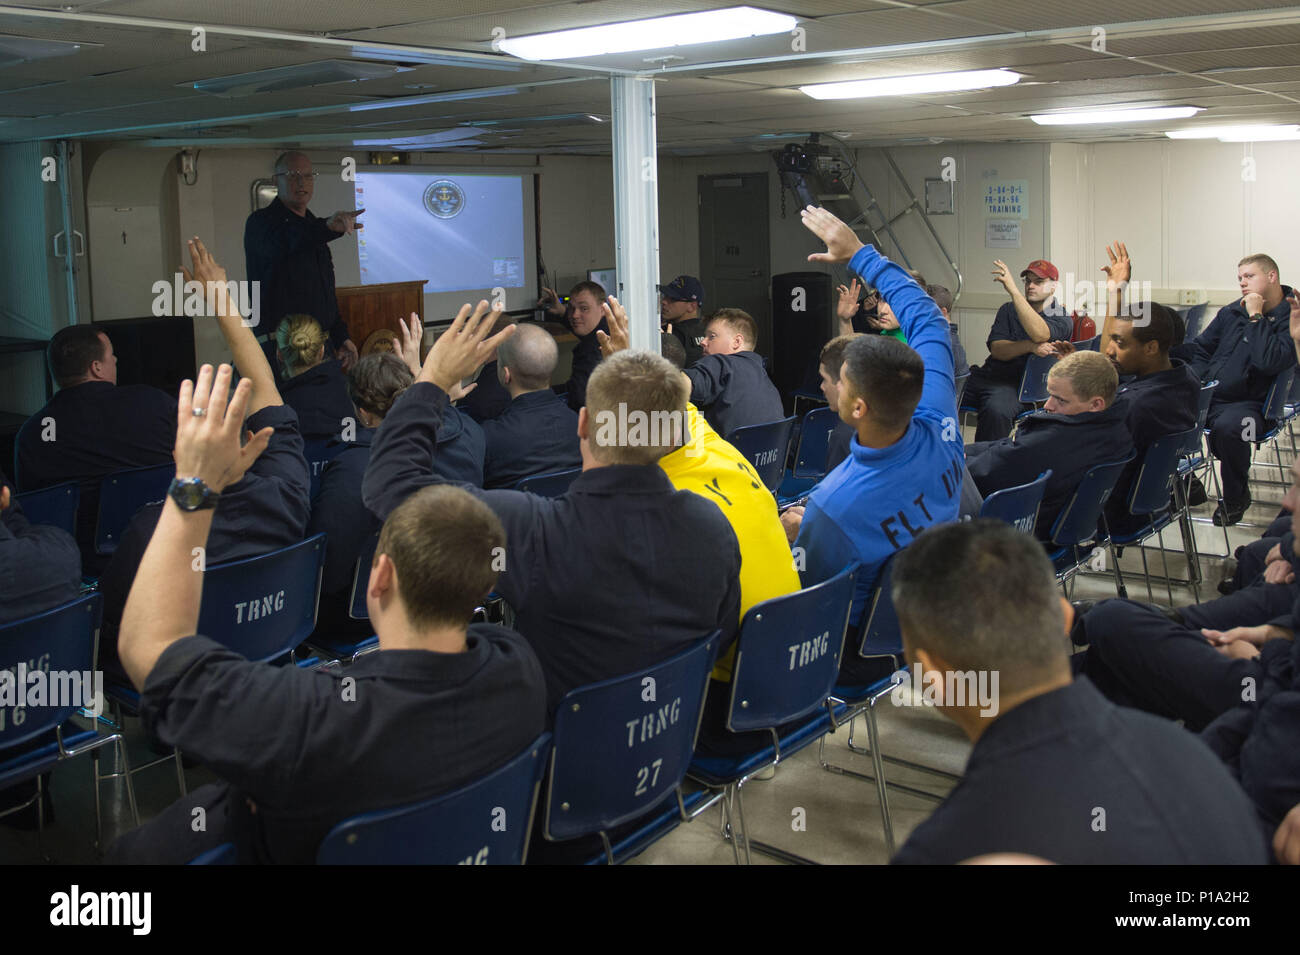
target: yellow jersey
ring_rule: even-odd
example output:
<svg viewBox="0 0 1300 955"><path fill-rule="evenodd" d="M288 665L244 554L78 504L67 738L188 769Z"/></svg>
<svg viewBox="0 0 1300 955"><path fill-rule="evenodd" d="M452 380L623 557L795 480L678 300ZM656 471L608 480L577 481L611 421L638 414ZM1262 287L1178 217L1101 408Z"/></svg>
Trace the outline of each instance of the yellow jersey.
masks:
<svg viewBox="0 0 1300 955"><path fill-rule="evenodd" d="M676 489L693 492L715 502L731 525L737 538L741 557L740 581L742 618L749 608L763 601L797 591L801 585L774 498L743 455L714 431L693 404L687 404L690 443L660 459L660 465ZM714 679L729 681L734 660L734 645L718 662L713 672Z"/></svg>

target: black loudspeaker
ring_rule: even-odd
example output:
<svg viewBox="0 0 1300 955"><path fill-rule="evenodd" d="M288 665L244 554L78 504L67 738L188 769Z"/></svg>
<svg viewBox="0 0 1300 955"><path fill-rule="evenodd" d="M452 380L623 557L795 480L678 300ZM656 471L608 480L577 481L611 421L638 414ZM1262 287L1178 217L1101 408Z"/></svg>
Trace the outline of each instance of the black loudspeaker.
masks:
<svg viewBox="0 0 1300 955"><path fill-rule="evenodd" d="M793 407L793 394L802 389L819 390L818 362L821 348L835 334L831 276L820 272L792 272L774 275L772 281L773 339L773 379L784 400L787 412Z"/></svg>
<svg viewBox="0 0 1300 955"><path fill-rule="evenodd" d="M196 378L193 317L151 317L117 320L94 324L109 337L118 360L118 385L148 384L172 395L177 395L181 380Z"/></svg>

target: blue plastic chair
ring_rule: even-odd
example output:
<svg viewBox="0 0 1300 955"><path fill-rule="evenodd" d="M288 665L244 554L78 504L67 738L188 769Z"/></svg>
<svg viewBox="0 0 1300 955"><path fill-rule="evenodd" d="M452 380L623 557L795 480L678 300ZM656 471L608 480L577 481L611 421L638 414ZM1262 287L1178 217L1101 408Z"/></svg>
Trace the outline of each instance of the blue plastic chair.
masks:
<svg viewBox="0 0 1300 955"><path fill-rule="evenodd" d="M810 410L827 404L825 397L819 387L810 388L800 387L791 394L793 402L793 410L796 417L800 416L802 403L806 403ZM805 416L808 412L803 412Z"/></svg>
<svg viewBox="0 0 1300 955"><path fill-rule="evenodd" d="M1048 400L1047 379L1051 369L1059 359L1057 355L1041 356L1030 353L1022 377L1018 396L1021 403L1038 405ZM1019 419L1033 413L1033 410L1021 412L1016 418Z"/></svg>
<svg viewBox="0 0 1300 955"><path fill-rule="evenodd" d="M793 468L785 471L777 494L778 504L784 505L803 497L827 472L830 435L840 420L837 409L823 407L811 410L804 416L797 441Z"/></svg>
<svg viewBox="0 0 1300 955"><path fill-rule="evenodd" d="M978 406L972 402L967 401L965 393L969 381L970 373L960 379L956 392L958 416L964 428L967 422L966 415L971 414L978 415Z"/></svg>
<svg viewBox="0 0 1300 955"><path fill-rule="evenodd" d="M535 807L551 744L550 733L543 733L518 755L484 777L457 790L407 806L364 813L341 822L330 831L317 852L318 865L434 865L479 864L521 865L525 859Z"/></svg>
<svg viewBox="0 0 1300 955"><path fill-rule="evenodd" d="M1293 378L1291 388L1286 401L1283 417L1278 425L1285 425L1293 456L1300 454L1296 446L1294 433L1291 422L1300 416L1300 374L1295 374Z"/></svg>
<svg viewBox="0 0 1300 955"><path fill-rule="evenodd" d="M237 865L236 849L233 843L228 842L204 852L189 861L186 865Z"/></svg>
<svg viewBox="0 0 1300 955"><path fill-rule="evenodd" d="M796 418L792 416L779 420L735 429L724 439L738 450L753 466L763 484L775 494L783 475Z"/></svg>
<svg viewBox="0 0 1300 955"><path fill-rule="evenodd" d="M78 482L66 482L42 489L15 495L14 500L30 523L58 527L76 538L77 514L80 497L80 488Z"/></svg>
<svg viewBox="0 0 1300 955"><path fill-rule="evenodd" d="M969 371L967 374L956 377L954 381L954 390L956 401L959 411L966 410L963 406L964 394L970 375ZM972 411L977 409L971 408Z"/></svg>
<svg viewBox="0 0 1300 955"><path fill-rule="evenodd" d="M354 571L353 583L349 603L349 617L355 621L369 620L366 596L369 578L380 533L376 530L362 546ZM335 659L349 659L354 661L360 656L378 648L378 637L373 634L360 640L349 638L337 639L328 635L313 634L308 645L319 649Z"/></svg>
<svg viewBox="0 0 1300 955"><path fill-rule="evenodd" d="M1257 450L1269 443L1273 443L1280 434L1287 418L1288 406L1292 393L1296 388L1297 370L1294 365L1275 377L1265 401L1262 414L1268 425L1265 432L1254 442ZM1281 459L1279 447L1274 443L1276 462L1280 472L1282 486L1289 486L1291 482Z"/></svg>
<svg viewBox="0 0 1300 955"><path fill-rule="evenodd" d="M622 861L689 818L680 787L692 756L711 670L721 637L717 631L664 662L624 676L605 680L572 690L560 701L554 718L552 766L547 783L543 834L549 842L600 834L605 854L590 862ZM676 794L678 812L655 818L653 825L612 847L606 831L652 813ZM646 702L643 695L652 687L655 700Z"/></svg>
<svg viewBox="0 0 1300 955"><path fill-rule="evenodd" d="M369 574L373 564L380 533L376 531L364 544L359 554L355 572L349 611L350 617L355 620L369 620L366 596Z"/></svg>
<svg viewBox="0 0 1300 955"><path fill-rule="evenodd" d="M80 708L98 709L94 684L86 686L81 676L95 672L94 654L102 609L102 597L94 592L44 612L0 626L0 672L8 671L12 689L27 693L30 673L17 670L39 660L47 675L47 705L0 707L0 790L36 778L37 794L25 803L0 811L0 818L36 803L38 810L38 840L44 834L43 775L68 759L90 752L93 756L97 848L102 840L102 818L99 787L101 779L124 775L129 808L136 826L140 823L122 734L100 735L97 729L83 729L69 721ZM102 777L98 771L99 748L112 744L125 772ZM70 674L79 674L74 684L67 679Z"/></svg>
<svg viewBox="0 0 1300 955"><path fill-rule="evenodd" d="M310 499L315 500L319 491L322 473L326 465L350 445L345 442L327 439L323 440L304 440L304 457L308 465L310 484Z"/></svg>
<svg viewBox="0 0 1300 955"><path fill-rule="evenodd" d="M1202 385L1198 394L1197 421L1197 430L1203 435L1206 431L1206 425L1209 409L1212 403L1213 395L1219 383L1217 379ZM1185 455L1190 458L1203 458L1204 453L1200 434L1193 437L1185 451ZM1189 468L1199 466L1201 460L1195 461L1184 461L1179 470L1184 471Z"/></svg>
<svg viewBox="0 0 1300 955"><path fill-rule="evenodd" d="M522 479L514 485L516 490L524 491L544 497L554 498L563 496L568 490L572 483L582 472L581 467L542 475L537 475Z"/></svg>
<svg viewBox="0 0 1300 955"><path fill-rule="evenodd" d="M1124 469L1136 456L1135 449L1121 460L1099 464L1088 470L1078 486L1056 518L1050 533L1049 542L1053 549L1048 552L1056 571L1056 576L1065 592L1066 582L1076 574L1085 560L1079 553L1079 545L1093 541L1109 546L1109 539L1099 527L1105 503ZM1115 560L1112 546L1111 559Z"/></svg>
<svg viewBox="0 0 1300 955"><path fill-rule="evenodd" d="M889 789L940 802L943 797L927 791L887 780L884 765L886 761L953 781L960 778L945 771L897 757L885 755L881 748L876 708L880 701L891 694L899 681L894 673L866 686L856 687L837 685L832 700L841 707L835 711L835 722L849 725L847 745L852 752L871 757L874 774L861 773L831 763L826 759L824 735L819 748L819 764L826 771L875 783L888 855L892 856L896 848L888 797ZM904 651L901 627L892 598L892 575L896 553L883 565L871 596L865 607L859 633L859 656L865 659L890 659L895 672L904 665ZM868 747L858 746L855 735L856 722L859 716L864 716L868 731Z"/></svg>
<svg viewBox="0 0 1300 955"><path fill-rule="evenodd" d="M1219 477L1205 443L1208 433L1206 426L1209 409L1219 382L1215 380L1202 385L1198 397L1197 420L1197 433L1190 441L1179 464L1179 494L1183 493L1183 480L1194 476L1201 471L1207 471L1215 489L1217 502L1222 506L1222 493ZM1184 539L1189 558L1189 565L1196 568L1193 577L1199 577L1199 558L1194 534L1190 526L1190 504L1185 504L1188 523ZM1225 541L1225 555L1230 555L1232 551L1227 526L1222 526L1221 530ZM1194 518L1199 522L1210 523L1210 518Z"/></svg>
<svg viewBox="0 0 1300 955"><path fill-rule="evenodd" d="M1144 540L1159 533L1182 513L1182 507L1175 508L1170 504L1181 457L1191 441L1197 438L1199 432L1194 428L1186 431L1160 437L1148 447L1131 488L1127 505L1129 512L1135 516L1147 516L1147 523L1136 530L1119 535L1106 531L1112 547L1139 544L1149 600L1154 601L1145 549L1141 545ZM1128 595L1119 563L1116 559L1113 563L1118 596L1125 599ZM1166 555L1163 545L1160 549L1170 605L1174 602Z"/></svg>
<svg viewBox="0 0 1300 955"><path fill-rule="evenodd" d="M213 565L205 571L197 632L223 645L252 661L283 661L307 667L319 661L312 659L297 662L293 651L311 635L315 626L324 559L326 534L320 534L264 555ZM139 693L131 684L108 682L105 691L117 716L139 713ZM180 793L187 792L179 749L171 754L136 768L136 773L174 759Z"/></svg>
<svg viewBox="0 0 1300 955"><path fill-rule="evenodd" d="M893 604L891 589L895 552L882 567L870 600L866 605L859 635L859 656L865 659L892 657L896 667L903 663L903 645L901 627Z"/></svg>
<svg viewBox="0 0 1300 955"><path fill-rule="evenodd" d="M1208 308L1208 303L1202 303L1189 307L1184 317L1185 327L1184 341L1189 341L1195 338L1200 334L1204 316Z"/></svg>
<svg viewBox="0 0 1300 955"><path fill-rule="evenodd" d="M287 658L311 633L315 625L325 550L325 537L323 533L270 553L215 565L206 570L197 631L253 661L272 661Z"/></svg>
<svg viewBox="0 0 1300 955"><path fill-rule="evenodd" d="M984 499L979 514L979 518L989 518L1001 520L1026 533L1033 534L1046 485L1053 472L1049 468L1032 482L998 491Z"/></svg>
<svg viewBox="0 0 1300 955"><path fill-rule="evenodd" d="M109 555L115 552L122 536L132 518L141 507L163 501L175 473L174 463L124 470L107 475L101 480L99 506L94 542L96 554Z"/></svg>
<svg viewBox="0 0 1300 955"><path fill-rule="evenodd" d="M751 847L783 859L806 860L750 839L743 814L742 787L750 777L816 741L833 729L828 705L836 681L859 567L855 563L827 580L794 593L760 602L749 609L741 624L730 689L727 729L733 732L766 730L772 739L748 754L726 757L695 755L687 775L720 792L735 858L739 862L738 843L744 843L746 863L751 862ZM777 728L799 720L799 725L778 736Z"/></svg>
<svg viewBox="0 0 1300 955"><path fill-rule="evenodd" d="M1097 352L1100 352L1101 335L1099 334L1091 338L1074 343L1076 351L1081 351L1085 350Z"/></svg>

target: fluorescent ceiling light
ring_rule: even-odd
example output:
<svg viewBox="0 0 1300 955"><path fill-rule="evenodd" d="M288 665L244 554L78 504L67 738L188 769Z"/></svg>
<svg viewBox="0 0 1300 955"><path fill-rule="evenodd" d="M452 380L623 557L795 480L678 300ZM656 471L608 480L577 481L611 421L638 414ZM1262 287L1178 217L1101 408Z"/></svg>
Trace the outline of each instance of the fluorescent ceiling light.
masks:
<svg viewBox="0 0 1300 955"><path fill-rule="evenodd" d="M1246 132L1235 131L1219 137L1220 141L1229 143L1238 142L1275 141L1300 140L1300 130L1292 129L1278 129L1266 131Z"/></svg>
<svg viewBox="0 0 1300 955"><path fill-rule="evenodd" d="M1171 107L1137 108L1122 108L1080 111L1030 115L1030 119L1040 125L1071 125L1153 121L1187 118L1193 116L1205 108L1190 106L1173 106Z"/></svg>
<svg viewBox="0 0 1300 955"><path fill-rule="evenodd" d="M791 32L799 22L795 17L749 7L729 8L504 39L498 44L501 50L513 56L529 60L571 59L637 51L660 49Z"/></svg>
<svg viewBox="0 0 1300 955"><path fill-rule="evenodd" d="M1173 139L1218 139L1224 142L1243 142L1300 139L1300 125L1251 125L1208 127L1196 127L1190 129L1167 131L1165 135Z"/></svg>
<svg viewBox="0 0 1300 955"><path fill-rule="evenodd" d="M802 86L798 90L818 100L911 95L984 89L1015 84L1022 78L1020 74L1006 69L994 69L892 77Z"/></svg>

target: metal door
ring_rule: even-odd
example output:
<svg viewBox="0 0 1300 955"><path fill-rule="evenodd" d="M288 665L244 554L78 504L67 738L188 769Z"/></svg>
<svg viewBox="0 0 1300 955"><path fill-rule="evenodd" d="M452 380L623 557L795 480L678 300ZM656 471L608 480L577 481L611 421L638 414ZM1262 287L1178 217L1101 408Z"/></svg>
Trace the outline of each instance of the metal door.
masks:
<svg viewBox="0 0 1300 955"><path fill-rule="evenodd" d="M699 176L699 243L700 277L705 289L705 315L723 307L739 308L749 313L758 324L759 340L756 351L770 359L772 355L772 329L769 282L770 252L769 248L768 177L766 173Z"/></svg>

